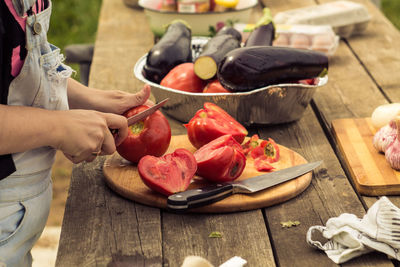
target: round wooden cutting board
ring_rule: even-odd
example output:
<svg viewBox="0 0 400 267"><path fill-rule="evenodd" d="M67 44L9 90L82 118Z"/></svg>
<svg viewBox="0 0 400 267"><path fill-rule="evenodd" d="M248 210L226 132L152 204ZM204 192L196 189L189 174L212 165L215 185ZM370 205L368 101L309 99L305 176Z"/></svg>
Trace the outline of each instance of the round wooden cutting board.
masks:
<svg viewBox="0 0 400 267"><path fill-rule="evenodd" d="M306 174L297 178L256 193L250 194L236 194L220 201L206 206L190 210L193 212L204 212L213 213L230 212L250 210L269 206L283 202L296 196L305 190L311 182L312 172ZM117 152L106 159L103 168L106 182L112 190L127 198L149 206L167 209L167 197L160 194L148 188L142 181L138 173L136 164L133 164L122 158ZM280 150L280 160L272 164L277 170L297 165L308 163L301 155L283 146L279 146ZM169 148L166 153L170 153L179 148L185 148L193 152L196 150L189 141L187 135L180 135L178 136L172 136ZM245 170L237 180L242 180L256 176L266 172L258 172L254 167L252 157L248 155ZM190 189L202 187L208 184L201 177L195 176L189 188Z"/></svg>

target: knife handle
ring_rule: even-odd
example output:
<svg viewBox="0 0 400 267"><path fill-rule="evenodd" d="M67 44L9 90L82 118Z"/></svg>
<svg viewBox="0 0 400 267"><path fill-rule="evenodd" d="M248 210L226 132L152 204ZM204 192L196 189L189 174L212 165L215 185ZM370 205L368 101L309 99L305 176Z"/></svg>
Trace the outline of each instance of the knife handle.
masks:
<svg viewBox="0 0 400 267"><path fill-rule="evenodd" d="M201 188L188 190L174 194L169 196L167 201L167 205L169 209L177 211L184 211L188 209L202 206L210 204L216 202L225 198L233 194L233 188L232 184L225 183L223 184L216 184Z"/></svg>

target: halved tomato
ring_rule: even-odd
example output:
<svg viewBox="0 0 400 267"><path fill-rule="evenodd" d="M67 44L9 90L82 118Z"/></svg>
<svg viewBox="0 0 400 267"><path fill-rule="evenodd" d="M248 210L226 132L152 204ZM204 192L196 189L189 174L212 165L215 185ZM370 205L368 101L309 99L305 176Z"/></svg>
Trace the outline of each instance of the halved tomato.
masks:
<svg viewBox="0 0 400 267"><path fill-rule="evenodd" d="M219 137L224 135L229 134L240 144L242 143L244 139L248 132L244 126L243 126L225 111L214 103L206 102L203 109L198 110L192 119L186 124L184 124L187 130L189 140L195 148L199 148L204 145Z"/></svg>
<svg viewBox="0 0 400 267"><path fill-rule="evenodd" d="M138 172L143 182L151 189L167 196L178 192L185 191L188 187L197 169L196 159L191 152L182 148L178 148L173 153L167 154L161 157L145 156L138 162Z"/></svg>
<svg viewBox="0 0 400 267"><path fill-rule="evenodd" d="M194 153L194 157L196 158L197 166L197 174L206 179L213 182L222 182L233 181L241 175L246 165L246 158L242 151L241 145L230 135L224 135L214 140L203 146Z"/></svg>

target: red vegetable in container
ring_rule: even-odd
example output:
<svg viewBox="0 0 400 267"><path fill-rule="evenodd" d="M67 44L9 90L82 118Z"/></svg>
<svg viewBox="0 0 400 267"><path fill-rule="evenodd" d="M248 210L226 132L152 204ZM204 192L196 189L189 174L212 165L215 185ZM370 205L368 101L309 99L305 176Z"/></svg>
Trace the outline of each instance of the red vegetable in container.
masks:
<svg viewBox="0 0 400 267"><path fill-rule="evenodd" d="M207 84L203 91L203 93L230 93L230 91L223 87L217 79L215 79Z"/></svg>
<svg viewBox="0 0 400 267"><path fill-rule="evenodd" d="M241 146L231 135L224 135L203 146L194 153L197 164L197 174L206 179L213 182L223 182L232 181L238 178L242 173L246 165L246 156L243 154Z"/></svg>
<svg viewBox="0 0 400 267"><path fill-rule="evenodd" d="M242 143L244 139L248 132L244 126L243 126L221 108L214 104L209 102L206 102L203 109L198 110L192 119L188 123L184 125L186 127L189 140L194 147L199 148L204 145L221 136L228 134L232 135L235 140L240 144Z"/></svg>
<svg viewBox="0 0 400 267"><path fill-rule="evenodd" d="M143 182L151 189L167 196L178 192L185 191L188 187L197 169L196 159L190 151L180 148L182 149L176 149L173 153L167 154L161 157L145 156L138 162L138 172Z"/></svg>
<svg viewBox="0 0 400 267"><path fill-rule="evenodd" d="M172 69L161 81L160 85L170 88L174 89L188 92L201 93L206 83L195 74L193 67L193 63L189 62L188 63L184 63L177 66Z"/></svg>

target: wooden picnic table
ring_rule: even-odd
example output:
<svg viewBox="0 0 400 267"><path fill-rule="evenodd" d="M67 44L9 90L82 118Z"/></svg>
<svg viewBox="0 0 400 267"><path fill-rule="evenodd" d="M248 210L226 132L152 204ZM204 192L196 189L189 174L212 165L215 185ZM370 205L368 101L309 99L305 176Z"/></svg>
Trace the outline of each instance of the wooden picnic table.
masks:
<svg viewBox="0 0 400 267"><path fill-rule="evenodd" d="M235 255L247 259L247 266L336 266L325 254L306 245L306 232L312 225L324 225L329 218L336 217L343 213L351 213L362 219L366 211L379 198L360 195L355 191L349 178L349 170L344 167L343 157L333 136L331 126L332 119L368 117L378 105L391 102L400 102L400 33L369 0L356 0L367 7L372 19L366 31L360 35L341 40L335 55L330 59L329 80L327 85L318 89L304 115L299 121L273 126L259 126L251 128L251 133L258 133L262 138L271 137L277 142L297 152L309 161L323 160L323 164L314 171L312 182L305 191L289 201L269 207L250 211L216 214L191 213L177 214L131 201L116 194L105 184L102 169L106 157L99 157L95 162L78 164L74 167L65 212L57 258L56 266L180 266L187 255L202 256L217 266ZM120 0L103 0L90 76L90 86L107 90L123 90L135 92L144 85L133 76L133 67L138 59L152 47L154 38L142 10L129 8ZM262 7L268 6L274 14L279 11L328 2L328 0L262 0L255 11L254 20L260 13ZM376 252L358 257L348 262L345 266L391 266L395 265L384 254ZM173 135L186 134L182 123L169 118ZM281 222L298 220L301 225L282 229ZM209 238L209 234L216 230L223 234L222 238ZM400 196L388 197L395 205L400 206Z"/></svg>

